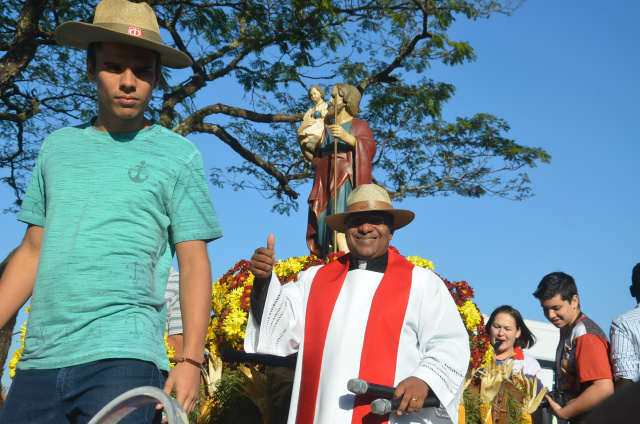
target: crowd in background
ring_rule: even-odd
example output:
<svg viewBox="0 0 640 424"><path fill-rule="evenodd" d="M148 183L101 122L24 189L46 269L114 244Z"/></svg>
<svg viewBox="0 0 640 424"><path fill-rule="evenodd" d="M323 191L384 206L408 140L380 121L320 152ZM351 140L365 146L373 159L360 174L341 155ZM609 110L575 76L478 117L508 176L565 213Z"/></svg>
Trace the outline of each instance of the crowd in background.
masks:
<svg viewBox="0 0 640 424"><path fill-rule="evenodd" d="M640 391L637 383L640 379L640 263L633 267L630 290L631 296L638 300L639 306L617 317L612 322L608 338L604 331L582 311L576 283L570 275L560 272L555 272L545 276L533 294L540 302L544 315L560 332L560 339L556 350L555 379L552 392L547 397L550 412L560 419L571 423L612 422L610 402L619 402L621 406L615 408L621 420L630 417L630 404L616 400ZM523 371L526 376L537 378L539 387L546 386L551 388L551 382L545 381L541 367L537 360L522 350L532 347L536 340L517 310L510 306L505 305L494 310L487 322L486 327L496 354L496 362L514 361L514 372ZM607 399L600 409L608 413L599 413L597 407ZM615 392L620 394L609 399Z"/></svg>

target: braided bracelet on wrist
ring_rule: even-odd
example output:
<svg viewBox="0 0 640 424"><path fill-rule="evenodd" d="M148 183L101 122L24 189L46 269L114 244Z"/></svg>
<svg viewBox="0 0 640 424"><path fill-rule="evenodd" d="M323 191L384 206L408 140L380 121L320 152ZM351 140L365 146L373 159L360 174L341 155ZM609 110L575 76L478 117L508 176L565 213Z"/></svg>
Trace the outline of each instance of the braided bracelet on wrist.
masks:
<svg viewBox="0 0 640 424"><path fill-rule="evenodd" d="M201 363L192 359L185 357L180 357L176 362L178 363L185 362L195 366L199 368L202 368L204 365L204 363Z"/></svg>

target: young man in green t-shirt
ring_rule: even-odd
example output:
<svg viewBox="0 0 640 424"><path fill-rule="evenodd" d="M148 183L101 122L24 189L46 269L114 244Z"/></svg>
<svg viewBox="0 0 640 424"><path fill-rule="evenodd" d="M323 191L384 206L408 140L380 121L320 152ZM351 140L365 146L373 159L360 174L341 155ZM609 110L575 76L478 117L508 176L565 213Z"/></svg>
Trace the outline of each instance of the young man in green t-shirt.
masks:
<svg viewBox="0 0 640 424"><path fill-rule="evenodd" d="M0 423L86 423L105 405L128 389L151 384L173 393L188 412L193 410L198 393L211 300L211 275L206 243L222 236L209 194L200 153L188 140L146 119L143 114L160 79L161 65L182 69L191 65L188 55L162 44L155 14L147 4L118 0L103 0L97 5L93 24L67 22L56 30L57 43L87 50L87 74L97 87L98 115L88 123L55 131L44 141L18 219L29 224L23 241L0 281L0 327L31 297L31 309L23 354L5 404L0 414ZM163 341L166 308L163 296L174 251L178 257L184 338L182 357L164 381L169 367ZM154 405L128 416L124 422L138 423L159 422L160 416Z"/></svg>

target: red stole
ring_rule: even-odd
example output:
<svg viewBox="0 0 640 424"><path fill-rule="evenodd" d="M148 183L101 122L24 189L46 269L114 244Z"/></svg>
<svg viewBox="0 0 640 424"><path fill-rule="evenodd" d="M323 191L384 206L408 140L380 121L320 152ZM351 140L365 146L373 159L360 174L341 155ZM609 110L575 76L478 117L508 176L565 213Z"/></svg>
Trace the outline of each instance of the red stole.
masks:
<svg viewBox="0 0 640 424"><path fill-rule="evenodd" d="M399 342L408 303L412 280L412 273L414 265L395 252L390 250L387 269L374 295L369 314L361 357L359 378L371 383L393 386L395 381L395 373ZM314 420L324 347L329 324L336 301L346 278L349 267L349 255L346 255L320 269L317 273L311 287L307 304L301 381L296 424L311 424ZM388 422L389 414L381 416L370 413L369 405L374 398L368 395L356 395L352 424L370 424Z"/></svg>

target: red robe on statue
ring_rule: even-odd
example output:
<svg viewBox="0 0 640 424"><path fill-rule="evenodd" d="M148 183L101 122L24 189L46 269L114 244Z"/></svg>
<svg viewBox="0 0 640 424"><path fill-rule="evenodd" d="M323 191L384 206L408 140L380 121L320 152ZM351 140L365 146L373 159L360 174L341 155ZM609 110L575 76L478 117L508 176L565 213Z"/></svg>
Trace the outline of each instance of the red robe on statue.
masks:
<svg viewBox="0 0 640 424"><path fill-rule="evenodd" d="M353 188L363 184L369 184L373 181L371 167L376 151L376 146L371 128L364 120L352 119L350 134L356 138L355 157L353 151L347 152L338 152L337 159L337 175L338 191L348 180ZM315 172L313 187L308 199L309 208L308 225L306 237L309 251L319 257L329 252L324 251L318 239L318 218L322 212L327 210L333 197L334 189L334 154L316 157L312 160L312 167ZM328 216L334 211L327 211Z"/></svg>

